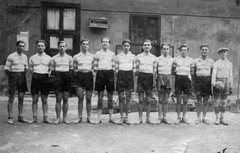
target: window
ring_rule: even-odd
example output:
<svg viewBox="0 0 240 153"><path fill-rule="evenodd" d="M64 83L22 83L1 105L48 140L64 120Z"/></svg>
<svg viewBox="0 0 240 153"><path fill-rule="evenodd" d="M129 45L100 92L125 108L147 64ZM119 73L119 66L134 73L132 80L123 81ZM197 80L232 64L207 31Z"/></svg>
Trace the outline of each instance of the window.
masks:
<svg viewBox="0 0 240 153"><path fill-rule="evenodd" d="M54 3L42 2L42 34L42 39L47 40L48 44L46 51L47 55L53 56L57 54L58 52L58 44L57 46L58 41L62 40L66 42L67 46L67 50L66 52L70 55L75 55L80 49L80 4L58 3Z"/></svg>
<svg viewBox="0 0 240 153"><path fill-rule="evenodd" d="M141 49L142 43L144 39L148 39L152 41L153 48L151 52L157 56L160 55L159 50L158 52L160 41L160 16L154 15L130 15L130 36L129 34L130 39L132 42L132 52L136 54L138 54L143 51Z"/></svg>
<svg viewBox="0 0 240 153"><path fill-rule="evenodd" d="M137 15L131 15L130 18L130 39L132 42L137 44L140 43L145 39L149 39L151 40L153 44L159 44L159 40L160 26L159 21L160 23L160 18L159 16L155 16Z"/></svg>

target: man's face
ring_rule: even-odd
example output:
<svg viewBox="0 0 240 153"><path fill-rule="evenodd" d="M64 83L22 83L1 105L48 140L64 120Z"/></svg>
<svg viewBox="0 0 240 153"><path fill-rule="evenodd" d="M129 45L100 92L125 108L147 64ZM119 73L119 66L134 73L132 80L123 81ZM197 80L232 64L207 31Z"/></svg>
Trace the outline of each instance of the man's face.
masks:
<svg viewBox="0 0 240 153"><path fill-rule="evenodd" d="M219 55L221 59L226 59L226 58L228 54L228 52L226 51L221 51L220 50Z"/></svg>
<svg viewBox="0 0 240 153"><path fill-rule="evenodd" d="M20 54L21 53L25 50L25 43L19 43L17 47L17 50Z"/></svg>
<svg viewBox="0 0 240 153"><path fill-rule="evenodd" d="M209 52L209 48L207 47L202 47L201 51L201 55L206 56L207 56Z"/></svg>
<svg viewBox="0 0 240 153"><path fill-rule="evenodd" d="M181 56L184 57L187 55L188 49L187 47L182 47L180 51L181 52Z"/></svg>
<svg viewBox="0 0 240 153"><path fill-rule="evenodd" d="M67 49L66 44L67 43L60 43L58 47L59 49L60 54L61 53L65 53L66 49Z"/></svg>
<svg viewBox="0 0 240 153"><path fill-rule="evenodd" d="M165 56L169 55L170 48L169 45L164 45L162 48L162 52L163 50L162 54Z"/></svg>
<svg viewBox="0 0 240 153"><path fill-rule="evenodd" d="M105 49L109 49L110 43L109 44L109 39L106 38L102 40L102 48Z"/></svg>
<svg viewBox="0 0 240 153"><path fill-rule="evenodd" d="M84 51L88 51L89 49L89 42L87 41L83 41L82 44L82 50Z"/></svg>
<svg viewBox="0 0 240 153"><path fill-rule="evenodd" d="M44 43L42 42L38 42L37 46L38 50L39 53L43 53L46 47Z"/></svg>
<svg viewBox="0 0 240 153"><path fill-rule="evenodd" d="M123 45L123 48L124 52L128 52L130 49L130 44L127 42L126 41Z"/></svg>
<svg viewBox="0 0 240 153"><path fill-rule="evenodd" d="M149 42L144 42L143 45L143 50L146 52L150 52L150 51L152 47L151 43Z"/></svg>

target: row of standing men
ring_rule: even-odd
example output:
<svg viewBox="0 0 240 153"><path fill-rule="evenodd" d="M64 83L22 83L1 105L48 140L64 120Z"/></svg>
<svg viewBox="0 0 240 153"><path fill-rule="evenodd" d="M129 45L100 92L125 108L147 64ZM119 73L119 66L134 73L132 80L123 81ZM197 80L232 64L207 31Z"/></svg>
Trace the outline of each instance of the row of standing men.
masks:
<svg viewBox="0 0 240 153"><path fill-rule="evenodd" d="M209 47L206 43L200 46L200 57L195 60L188 56L189 48L185 43L179 47L180 55L173 59L169 54L171 45L164 42L161 46L162 55L158 58L150 52L152 48L151 41L146 38L143 42L143 52L136 56L130 52L131 44L130 40L126 39L122 41L123 51L116 56L109 48L111 42L108 37L101 38L102 49L94 54L89 52L90 41L86 39L81 41L81 52L72 57L66 53L67 45L64 41L59 41L58 44L59 53L51 58L45 53L46 43L44 40L38 40L36 44L38 52L29 58L29 69L27 57L23 52L26 44L22 41L16 42L17 51L9 55L4 69L8 77L9 88L8 113L8 123L13 125L13 115L12 110L15 93L18 92L18 121L26 123L37 123L39 92L41 97L43 113L43 122L53 124L58 124L61 122L60 117L61 109L63 112L63 117L62 122L68 124L72 122L67 119L69 91L71 85L70 78L75 78L77 86L76 91L78 99L78 118L73 123L78 123L82 122L82 116L84 95L86 97L87 119L88 123L100 124L103 105L104 90L108 91L107 92L109 117L109 123L122 124L131 125L128 116L132 92L134 88L134 75L138 76L137 83L137 91L139 99L138 107L139 115L139 124L143 123L143 104L146 103L146 123L150 124L171 123L166 117L169 98L172 86L172 76L175 75L175 93L177 101L176 107L177 113L177 119L175 124L183 123L190 124L186 117L188 100L193 88L197 96L196 108L197 116L196 124L203 123L210 124L206 117L209 103L208 101L211 94L214 100L214 109L216 116L215 125L219 124L228 125L224 118L226 106L227 96L232 93L233 78L232 77L232 63L227 60L228 48L221 48L217 51L220 57L218 61L215 62L208 57ZM33 118L30 122L22 116L23 108L24 95L27 90L26 73L28 68L32 74L31 89ZM49 90L49 81L53 85L56 98L56 103L55 107L57 119L53 122L48 118L48 106L47 101ZM153 87L157 87L158 99L158 122L154 123L150 120L150 116L152 91ZM91 118L91 100L94 84L94 80L93 73L96 73L95 89L98 93L98 117L94 122ZM120 120L117 122L112 119L113 110L113 95L115 88L118 93L119 98ZM117 79L116 89L114 85L114 80L115 74ZM202 118L201 111L203 112Z"/></svg>

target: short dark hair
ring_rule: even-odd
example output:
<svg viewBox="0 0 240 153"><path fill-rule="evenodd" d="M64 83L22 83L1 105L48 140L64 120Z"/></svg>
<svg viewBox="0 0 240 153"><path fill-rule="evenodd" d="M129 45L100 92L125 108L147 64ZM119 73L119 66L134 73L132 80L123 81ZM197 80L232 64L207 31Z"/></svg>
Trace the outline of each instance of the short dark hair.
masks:
<svg viewBox="0 0 240 153"><path fill-rule="evenodd" d="M84 41L87 41L90 46L90 40L86 39L82 39L80 42L81 45Z"/></svg>
<svg viewBox="0 0 240 153"><path fill-rule="evenodd" d="M103 40L104 39L108 39L110 45L111 42L109 38L107 37L103 37L101 40L101 44Z"/></svg>
<svg viewBox="0 0 240 153"><path fill-rule="evenodd" d="M183 44L177 49L181 50L183 47L187 47L187 50L189 50L189 46L185 44Z"/></svg>
<svg viewBox="0 0 240 153"><path fill-rule="evenodd" d="M200 46L200 50L204 47L208 47L209 49L209 45L207 44L203 44Z"/></svg>
<svg viewBox="0 0 240 153"><path fill-rule="evenodd" d="M160 46L162 50L163 46L167 45L167 46L171 47L171 44L169 43L164 43Z"/></svg>
<svg viewBox="0 0 240 153"><path fill-rule="evenodd" d="M65 43L67 47L67 43L64 41L59 41L58 43L58 47L61 43Z"/></svg>
<svg viewBox="0 0 240 153"><path fill-rule="evenodd" d="M21 43L24 43L26 46L26 43L24 41L20 40L19 39L16 43L16 47L17 46Z"/></svg>
<svg viewBox="0 0 240 153"><path fill-rule="evenodd" d="M147 39L144 39L142 44L146 43L144 42L149 42L151 44L152 43L151 40Z"/></svg>
<svg viewBox="0 0 240 153"><path fill-rule="evenodd" d="M37 46L39 42L40 42L44 43L45 47L47 45L45 40L37 40L36 43Z"/></svg>
<svg viewBox="0 0 240 153"><path fill-rule="evenodd" d="M122 42L122 46L123 45L126 43L132 44L130 43L132 42L128 39L124 39Z"/></svg>

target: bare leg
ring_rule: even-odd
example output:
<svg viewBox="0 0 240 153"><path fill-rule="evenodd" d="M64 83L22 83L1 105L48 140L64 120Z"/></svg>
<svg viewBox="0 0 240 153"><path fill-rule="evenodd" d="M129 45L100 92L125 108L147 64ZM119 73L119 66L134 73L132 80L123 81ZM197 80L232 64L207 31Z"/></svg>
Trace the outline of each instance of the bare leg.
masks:
<svg viewBox="0 0 240 153"><path fill-rule="evenodd" d="M103 101L104 91L98 91L98 120L97 124L101 123L101 117L102 113Z"/></svg>
<svg viewBox="0 0 240 153"><path fill-rule="evenodd" d="M150 124L154 124L155 123L151 122L150 118L151 106L151 102L150 101L151 97L151 93L146 93L146 99L147 109L146 118L147 116L146 123Z"/></svg>
<svg viewBox="0 0 240 153"><path fill-rule="evenodd" d="M18 92L18 121L24 123L28 123L28 120L24 119L22 114L23 112L23 107L24 97L25 93L23 92Z"/></svg>
<svg viewBox="0 0 240 153"><path fill-rule="evenodd" d="M160 91L158 93L158 123L156 124L160 124L162 121L162 114L163 106L162 108L163 101L165 96L163 91L162 90L161 88Z"/></svg>
<svg viewBox="0 0 240 153"><path fill-rule="evenodd" d="M163 117L162 122L167 124L171 124L171 122L170 122L166 119L166 115L168 110L168 101L170 94L170 92L166 91L164 95L164 100L162 106Z"/></svg>
<svg viewBox="0 0 240 153"><path fill-rule="evenodd" d="M8 117L8 122L7 120L8 124L13 124L13 116L12 115L13 103L15 95L14 93L10 94L9 93L8 105L7 103Z"/></svg>
<svg viewBox="0 0 240 153"><path fill-rule="evenodd" d="M37 117L38 111L37 113L38 109L38 102L39 94L32 94L32 106L33 116L33 120L29 121L29 124L36 123L37 123Z"/></svg>
<svg viewBox="0 0 240 153"><path fill-rule="evenodd" d="M55 122L53 123L55 124L59 124L60 123L60 119L61 107L61 101L62 97L61 92L55 92L56 98L56 102L55 109L57 118Z"/></svg>
<svg viewBox="0 0 240 153"><path fill-rule="evenodd" d="M119 124L123 124L124 120L124 104L125 102L124 91L120 91L119 93L118 91L119 102L119 106L120 114L121 118Z"/></svg>
<svg viewBox="0 0 240 153"><path fill-rule="evenodd" d="M195 124L199 124L201 121L201 115L202 101L202 96L201 95L197 95L197 101L196 105L197 119L195 123Z"/></svg>
<svg viewBox="0 0 240 153"><path fill-rule="evenodd" d="M138 94L139 98L138 110L139 112L139 124L143 123L142 122L142 119L143 107L144 93L143 92L139 92Z"/></svg>
<svg viewBox="0 0 240 153"><path fill-rule="evenodd" d="M91 112L92 108L91 107L91 103L92 91L90 91L86 90L86 102L87 116L87 122L89 123L93 123L91 120Z"/></svg>
<svg viewBox="0 0 240 153"><path fill-rule="evenodd" d="M131 91L132 93L131 89L129 90L124 91L126 92L126 104L124 104L126 109L125 110L125 114L124 123L128 125L130 125L131 124L128 119L128 116L130 108L131 96Z"/></svg>
<svg viewBox="0 0 240 153"><path fill-rule="evenodd" d="M41 94L42 105L43 117L43 122L46 123L52 124L53 122L48 119L48 103L47 102L48 94Z"/></svg>
<svg viewBox="0 0 240 153"><path fill-rule="evenodd" d="M113 91L107 91L108 104L109 116L109 122L111 123L115 123L112 118L113 112L113 99L112 101L113 97Z"/></svg>
<svg viewBox="0 0 240 153"><path fill-rule="evenodd" d="M204 96L203 101L203 117L202 122L206 124L211 124L206 120L206 116L208 109L209 105L208 100L209 100L209 96Z"/></svg>
<svg viewBox="0 0 240 153"><path fill-rule="evenodd" d="M63 122L67 124L70 124L70 122L67 118L68 106L68 102L69 92L63 92L63 107L62 105L63 113Z"/></svg>
<svg viewBox="0 0 240 153"><path fill-rule="evenodd" d="M83 89L79 87L77 90L78 104L78 119L77 120L73 122L73 123L77 124L75 123L80 123L82 121L82 117L83 105L84 96L83 92L84 90Z"/></svg>
<svg viewBox="0 0 240 153"><path fill-rule="evenodd" d="M185 94L183 94L183 115L182 122L186 124L190 124L186 118L186 116L188 105L187 106L189 95Z"/></svg>
<svg viewBox="0 0 240 153"><path fill-rule="evenodd" d="M182 95L178 94L176 94L177 102L176 106L177 105L176 107L177 111L177 122L176 120L175 124L179 124L181 121L181 103Z"/></svg>

